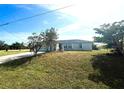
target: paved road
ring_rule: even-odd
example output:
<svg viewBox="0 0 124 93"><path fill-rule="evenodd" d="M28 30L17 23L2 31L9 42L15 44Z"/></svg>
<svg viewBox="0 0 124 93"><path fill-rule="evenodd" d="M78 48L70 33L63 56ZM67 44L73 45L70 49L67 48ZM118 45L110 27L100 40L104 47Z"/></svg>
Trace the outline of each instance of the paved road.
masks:
<svg viewBox="0 0 124 93"><path fill-rule="evenodd" d="M4 63L8 61L12 61L13 60L27 57L33 56L35 54L32 52L27 52L25 53L15 54L3 56L0 57L0 64ZM38 54L45 53L43 52L38 52Z"/></svg>

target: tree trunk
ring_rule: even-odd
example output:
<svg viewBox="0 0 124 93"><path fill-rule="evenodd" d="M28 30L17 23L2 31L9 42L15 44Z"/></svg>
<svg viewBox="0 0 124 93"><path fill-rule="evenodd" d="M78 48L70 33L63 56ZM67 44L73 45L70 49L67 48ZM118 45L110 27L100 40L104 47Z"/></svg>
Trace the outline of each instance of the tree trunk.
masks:
<svg viewBox="0 0 124 93"><path fill-rule="evenodd" d="M124 35L122 33L122 53L124 56Z"/></svg>
<svg viewBox="0 0 124 93"><path fill-rule="evenodd" d="M50 45L50 51L52 51L52 45Z"/></svg>

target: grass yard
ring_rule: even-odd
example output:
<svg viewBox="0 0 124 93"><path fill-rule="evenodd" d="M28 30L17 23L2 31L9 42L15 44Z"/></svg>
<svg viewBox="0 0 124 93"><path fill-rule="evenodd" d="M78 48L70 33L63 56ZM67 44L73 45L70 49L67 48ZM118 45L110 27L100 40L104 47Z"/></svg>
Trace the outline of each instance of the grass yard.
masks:
<svg viewBox="0 0 124 93"><path fill-rule="evenodd" d="M7 52L4 50L0 50L0 56L10 55L13 54L17 54L25 52L29 52L29 50L27 49L23 49L21 50L8 50Z"/></svg>
<svg viewBox="0 0 124 93"><path fill-rule="evenodd" d="M124 88L124 58L119 56L115 56L110 54L105 54L110 52L109 51L103 50L99 51L77 51L57 52L49 53L30 58L26 58L19 60L17 60L0 65L0 88L34 88L48 88L75 88L82 88L80 89L87 88Z"/></svg>

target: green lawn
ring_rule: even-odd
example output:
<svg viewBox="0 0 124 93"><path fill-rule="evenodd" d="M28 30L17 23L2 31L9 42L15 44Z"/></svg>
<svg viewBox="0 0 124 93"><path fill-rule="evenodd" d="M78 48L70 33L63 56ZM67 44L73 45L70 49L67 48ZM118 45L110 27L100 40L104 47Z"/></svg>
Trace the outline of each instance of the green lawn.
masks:
<svg viewBox="0 0 124 93"><path fill-rule="evenodd" d="M29 52L29 50L28 49L24 49L22 50L8 50L7 52L4 50L0 50L0 56L3 56L8 55L21 53L25 52Z"/></svg>
<svg viewBox="0 0 124 93"><path fill-rule="evenodd" d="M2 65L0 65L0 88L124 88L124 58L122 57L109 54L105 54L110 52L109 51L103 50L99 51L77 51L57 52L49 53L30 58L25 58L20 60L16 60Z"/></svg>

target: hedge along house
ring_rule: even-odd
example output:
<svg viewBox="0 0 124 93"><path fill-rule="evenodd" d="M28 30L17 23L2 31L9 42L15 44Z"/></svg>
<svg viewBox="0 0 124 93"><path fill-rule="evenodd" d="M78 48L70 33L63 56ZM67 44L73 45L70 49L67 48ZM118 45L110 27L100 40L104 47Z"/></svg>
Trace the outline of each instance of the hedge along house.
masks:
<svg viewBox="0 0 124 93"><path fill-rule="evenodd" d="M84 40L59 40L57 44L56 50L59 50L61 46L62 50L66 50L64 51L68 50L72 51L77 50L92 50L92 46L93 42Z"/></svg>

